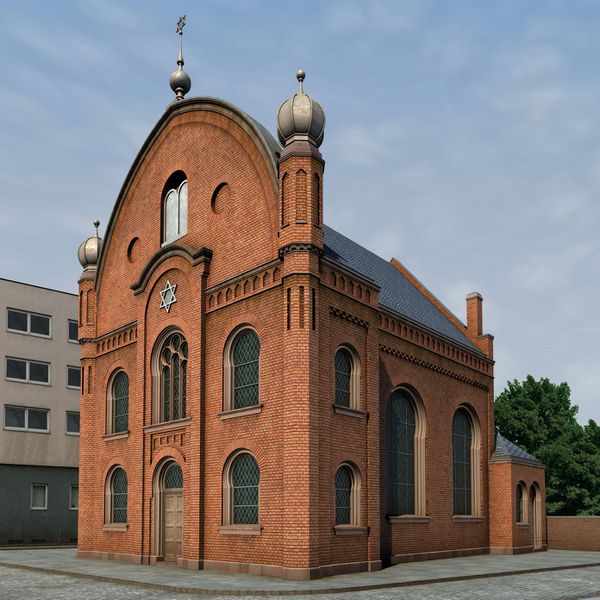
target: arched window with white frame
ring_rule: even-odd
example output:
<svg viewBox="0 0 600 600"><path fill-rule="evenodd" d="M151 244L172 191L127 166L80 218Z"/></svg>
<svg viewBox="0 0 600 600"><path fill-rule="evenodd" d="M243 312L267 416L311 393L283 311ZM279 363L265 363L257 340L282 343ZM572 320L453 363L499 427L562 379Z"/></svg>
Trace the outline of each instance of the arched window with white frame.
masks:
<svg viewBox="0 0 600 600"><path fill-rule="evenodd" d="M247 325L235 331L226 344L224 355L224 394L223 403L224 411L235 410L259 406L260 396L259 376L260 372L260 340L256 331Z"/></svg>
<svg viewBox="0 0 600 600"><path fill-rule="evenodd" d="M164 188L162 201L163 221L163 229L162 240L164 244L171 242L187 233L188 190L188 183L185 174L181 171L177 171L170 176Z"/></svg>
<svg viewBox="0 0 600 600"><path fill-rule="evenodd" d="M334 361L334 368L335 406L357 410L360 410L360 365L358 356L355 350L349 345L342 345L336 350Z"/></svg>
<svg viewBox="0 0 600 600"><path fill-rule="evenodd" d="M105 489L105 524L127 524L128 491L128 483L127 476L124 470L121 466L115 466L109 473L106 480Z"/></svg>
<svg viewBox="0 0 600 600"><path fill-rule="evenodd" d="M112 375L109 384L109 394L107 428L108 434L120 433L128 432L129 399L129 379L127 374L124 370L120 369Z"/></svg>
<svg viewBox="0 0 600 600"><path fill-rule="evenodd" d="M389 405L388 471L389 514L393 516L408 515L417 515L424 516L426 512L425 489L425 415L422 403L415 393L405 388L398 388L391 393Z"/></svg>
<svg viewBox="0 0 600 600"><path fill-rule="evenodd" d="M223 525L259 526L259 503L260 469L256 459L249 451L241 450L234 453L228 460L225 466L223 476Z"/></svg>
<svg viewBox="0 0 600 600"><path fill-rule="evenodd" d="M480 474L480 457L481 435L478 421L470 409L465 406L461 406L455 412L452 423L452 459L453 493L454 514L460 516L479 516L481 511Z"/></svg>
<svg viewBox="0 0 600 600"><path fill-rule="evenodd" d="M335 476L335 526L360 526L360 477L358 471L355 466L349 463L343 463L337 470Z"/></svg>
<svg viewBox="0 0 600 600"><path fill-rule="evenodd" d="M519 482L516 487L515 496L515 513L516 513L515 517L516 523L526 523L526 518L525 514L526 510L526 498L525 485L523 482Z"/></svg>

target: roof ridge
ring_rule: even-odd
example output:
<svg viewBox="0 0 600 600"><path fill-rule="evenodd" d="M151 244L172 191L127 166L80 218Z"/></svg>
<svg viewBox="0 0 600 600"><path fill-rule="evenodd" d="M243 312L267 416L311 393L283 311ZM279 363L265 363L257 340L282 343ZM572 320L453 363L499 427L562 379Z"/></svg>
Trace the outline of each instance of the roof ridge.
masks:
<svg viewBox="0 0 600 600"><path fill-rule="evenodd" d="M389 262L415 287L435 306L439 309L458 330L469 338L466 325L450 310L402 263L394 257Z"/></svg>

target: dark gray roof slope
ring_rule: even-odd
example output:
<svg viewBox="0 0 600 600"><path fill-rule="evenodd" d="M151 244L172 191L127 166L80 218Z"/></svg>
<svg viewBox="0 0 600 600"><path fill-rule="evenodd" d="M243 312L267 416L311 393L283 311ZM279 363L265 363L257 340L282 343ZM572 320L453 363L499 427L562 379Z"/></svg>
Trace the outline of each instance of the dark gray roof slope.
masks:
<svg viewBox="0 0 600 600"><path fill-rule="evenodd" d="M524 460L541 466L542 464L536 457L528 453L506 438L499 434L496 434L495 447L495 451L492 456L492 461L494 458L499 459L509 458Z"/></svg>
<svg viewBox="0 0 600 600"><path fill-rule="evenodd" d="M324 256L350 268L375 282L381 289L379 295L379 301L381 305L456 342L473 350L480 352L469 339L425 296L389 262L373 253L327 226L324 227Z"/></svg>

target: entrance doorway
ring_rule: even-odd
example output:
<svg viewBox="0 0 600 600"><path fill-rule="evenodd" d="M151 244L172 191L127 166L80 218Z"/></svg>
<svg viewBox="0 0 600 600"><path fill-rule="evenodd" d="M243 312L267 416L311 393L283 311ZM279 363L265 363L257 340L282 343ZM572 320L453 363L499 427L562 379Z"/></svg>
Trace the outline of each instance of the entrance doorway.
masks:
<svg viewBox="0 0 600 600"><path fill-rule="evenodd" d="M161 536L162 544L161 553L165 562L176 562L178 557L182 556L183 528L183 476L180 466L173 461L164 470L161 479L161 504L162 508L161 521Z"/></svg>
<svg viewBox="0 0 600 600"><path fill-rule="evenodd" d="M534 549L538 549L542 547L542 526L541 503L541 495L536 484L533 484L530 489L530 511L532 542Z"/></svg>

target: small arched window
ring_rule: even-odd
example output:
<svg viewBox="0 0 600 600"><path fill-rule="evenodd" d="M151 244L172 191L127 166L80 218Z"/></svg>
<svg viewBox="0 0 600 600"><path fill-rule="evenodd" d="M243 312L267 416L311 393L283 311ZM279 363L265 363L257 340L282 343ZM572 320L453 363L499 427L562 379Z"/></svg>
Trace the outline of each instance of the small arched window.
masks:
<svg viewBox="0 0 600 600"><path fill-rule="evenodd" d="M184 172L178 171L171 176L165 186L163 194L163 243L168 243L182 236L187 233L188 184Z"/></svg>
<svg viewBox="0 0 600 600"><path fill-rule="evenodd" d="M480 457L480 437L479 430L470 413L466 408L460 407L454 414L452 426L453 470L453 489L454 515L479 515L480 509L479 477Z"/></svg>
<svg viewBox="0 0 600 600"><path fill-rule="evenodd" d="M354 467L349 464L342 464L338 469L335 476L335 526L343 525L360 526L360 490L358 473Z"/></svg>
<svg viewBox="0 0 600 600"><path fill-rule="evenodd" d="M253 455L243 450L233 455L226 465L224 474L223 497L224 504L223 511L223 517L224 525L259 525L259 494L260 472L258 463Z"/></svg>
<svg viewBox="0 0 600 600"><path fill-rule="evenodd" d="M112 380L110 397L111 399L110 425L109 432L113 433L126 432L128 428L129 383L129 380L126 372L121 370L116 373Z"/></svg>
<svg viewBox="0 0 600 600"><path fill-rule="evenodd" d="M335 405L358 410L360 407L359 377L358 360L357 356L353 350L346 346L342 346L336 351L334 364L335 370Z"/></svg>
<svg viewBox="0 0 600 600"><path fill-rule="evenodd" d="M224 361L224 410L235 410L259 405L259 375L260 353L260 340L255 330L247 327L235 333L226 346Z"/></svg>
<svg viewBox="0 0 600 600"><path fill-rule="evenodd" d="M107 509L105 519L107 523L122 524L127 523L128 485L127 477L124 469L120 467L115 467L109 474L107 483L106 504Z"/></svg>
<svg viewBox="0 0 600 600"><path fill-rule="evenodd" d="M160 379L160 418L165 422L184 418L186 413L187 368L188 344L181 333L175 332L166 339L162 346L159 357Z"/></svg>
<svg viewBox="0 0 600 600"><path fill-rule="evenodd" d="M523 499L524 494L523 493L523 486L520 482L516 488L516 522L520 523L524 522Z"/></svg>

